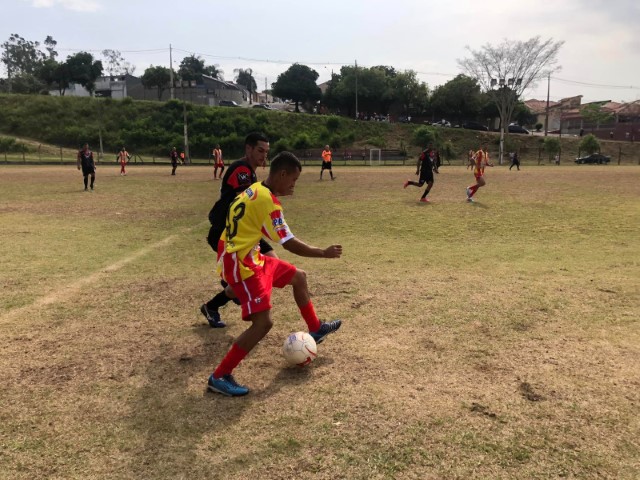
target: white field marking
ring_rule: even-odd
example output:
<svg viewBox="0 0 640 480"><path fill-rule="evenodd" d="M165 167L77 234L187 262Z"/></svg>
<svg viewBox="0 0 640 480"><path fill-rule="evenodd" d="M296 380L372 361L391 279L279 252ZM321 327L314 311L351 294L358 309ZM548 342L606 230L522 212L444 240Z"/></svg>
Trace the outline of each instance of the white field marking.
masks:
<svg viewBox="0 0 640 480"><path fill-rule="evenodd" d="M43 297L37 299L30 304L10 310L0 317L0 323L8 322L32 310L38 310L49 305L66 300L74 296L84 288L95 283L103 277L120 269L153 250L167 246L186 233L190 232L194 227L186 229L182 234L175 234L165 238L136 252L131 255L101 269L70 284L56 290Z"/></svg>

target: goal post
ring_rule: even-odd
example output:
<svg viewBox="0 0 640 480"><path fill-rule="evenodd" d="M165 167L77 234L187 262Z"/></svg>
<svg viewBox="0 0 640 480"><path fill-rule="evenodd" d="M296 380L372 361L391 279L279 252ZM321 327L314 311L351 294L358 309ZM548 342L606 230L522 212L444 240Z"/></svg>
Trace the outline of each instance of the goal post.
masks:
<svg viewBox="0 0 640 480"><path fill-rule="evenodd" d="M382 165L382 158L381 149L370 149L369 154L369 166L378 166Z"/></svg>

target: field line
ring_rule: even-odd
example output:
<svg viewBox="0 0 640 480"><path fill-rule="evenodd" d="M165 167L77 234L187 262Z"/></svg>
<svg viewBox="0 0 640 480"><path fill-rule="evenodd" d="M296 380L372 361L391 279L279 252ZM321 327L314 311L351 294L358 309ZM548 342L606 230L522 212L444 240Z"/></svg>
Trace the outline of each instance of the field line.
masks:
<svg viewBox="0 0 640 480"><path fill-rule="evenodd" d="M192 227L187 228L180 233L171 235L153 244L143 248L124 258L93 273L79 279L48 294L35 300L30 304L10 310L0 317L0 323L4 323L9 322L33 309L40 309L49 305L67 300L75 295L84 288L97 282L105 276L118 270L154 250L165 247L180 238L187 233L207 222L202 222L202 224Z"/></svg>

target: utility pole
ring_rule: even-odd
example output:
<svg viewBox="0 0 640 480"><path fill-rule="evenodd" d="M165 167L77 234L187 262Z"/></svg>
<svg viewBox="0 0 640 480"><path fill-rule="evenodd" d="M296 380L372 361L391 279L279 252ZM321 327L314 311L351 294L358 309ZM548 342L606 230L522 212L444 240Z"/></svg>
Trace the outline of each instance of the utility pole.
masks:
<svg viewBox="0 0 640 480"><path fill-rule="evenodd" d="M170 43L170 98L173 100L175 98L174 87L173 68L172 59L172 47Z"/></svg>
<svg viewBox="0 0 640 480"><path fill-rule="evenodd" d="M357 64L357 60L355 60L355 117L357 120L358 116L358 79Z"/></svg>
<svg viewBox="0 0 640 480"><path fill-rule="evenodd" d="M546 137L548 133L549 110L550 86L550 72L548 75L548 89L547 94L546 111L544 131L544 136Z"/></svg>
<svg viewBox="0 0 640 480"><path fill-rule="evenodd" d="M184 93L184 79L181 83L182 90L183 110L184 137L184 146L185 162L191 163L189 151L188 134L187 116L186 103L186 99Z"/></svg>

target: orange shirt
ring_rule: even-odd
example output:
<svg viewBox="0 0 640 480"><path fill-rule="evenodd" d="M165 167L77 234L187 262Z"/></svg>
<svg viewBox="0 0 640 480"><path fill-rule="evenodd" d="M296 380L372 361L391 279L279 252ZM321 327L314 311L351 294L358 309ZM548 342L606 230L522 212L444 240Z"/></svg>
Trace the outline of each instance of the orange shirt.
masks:
<svg viewBox="0 0 640 480"><path fill-rule="evenodd" d="M332 159L332 152L329 150L323 150L322 154L323 162L326 162L331 163Z"/></svg>

